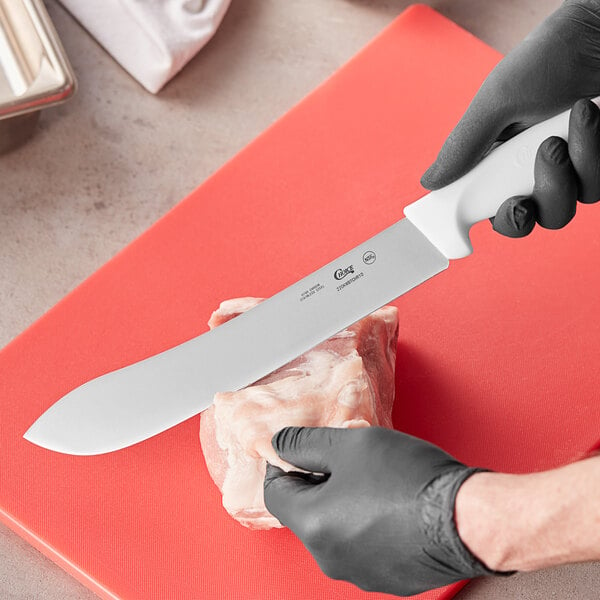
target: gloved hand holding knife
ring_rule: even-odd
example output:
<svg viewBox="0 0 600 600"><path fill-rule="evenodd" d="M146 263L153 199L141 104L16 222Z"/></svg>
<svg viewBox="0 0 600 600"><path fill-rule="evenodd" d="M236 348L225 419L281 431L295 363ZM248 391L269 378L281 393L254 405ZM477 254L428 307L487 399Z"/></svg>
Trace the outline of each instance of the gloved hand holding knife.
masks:
<svg viewBox="0 0 600 600"><path fill-rule="evenodd" d="M328 576L353 582L364 589L407 596L467 578L600 558L600 535L596 533L600 510L594 500L600 492L600 457L596 457L545 473L518 476L483 472L466 466L435 446L402 433L377 428L353 430L286 428L273 437L273 447L282 458L301 469L324 476L285 472L269 464L265 480L265 502L269 510L301 539ZM526 128L572 106L568 140L552 137L540 145L535 164L535 185L532 195L506 199L493 221L495 231L510 237L525 237L537 223L552 230L564 227L575 215L577 202L592 203L600 199L600 110L589 99L600 95L600 0L567 0L494 69L449 137L432 167L423 175L422 184L435 190L452 182L472 169L496 143L509 139Z"/></svg>
<svg viewBox="0 0 600 600"><path fill-rule="evenodd" d="M527 128L572 106L568 141L551 137L539 148L535 168L536 184L533 196L509 199L499 210L493 225L498 232L511 237L522 237L531 231L536 221L543 227L557 229L566 225L575 215L576 201L592 203L600 199L600 111L590 99L600 95L600 0L568 0L502 60L487 78L464 115L443 146L437 159L421 179L424 187L434 190L449 184L472 169L497 142L505 141Z"/></svg>

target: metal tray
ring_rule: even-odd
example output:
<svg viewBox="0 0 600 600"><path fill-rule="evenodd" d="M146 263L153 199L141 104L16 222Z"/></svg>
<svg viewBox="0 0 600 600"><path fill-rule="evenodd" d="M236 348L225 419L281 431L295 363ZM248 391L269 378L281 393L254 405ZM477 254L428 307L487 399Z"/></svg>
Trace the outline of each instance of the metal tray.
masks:
<svg viewBox="0 0 600 600"><path fill-rule="evenodd" d="M33 132L41 110L64 101L72 95L76 88L76 79L50 18L41 0L0 0L0 152L9 150L23 143Z"/></svg>

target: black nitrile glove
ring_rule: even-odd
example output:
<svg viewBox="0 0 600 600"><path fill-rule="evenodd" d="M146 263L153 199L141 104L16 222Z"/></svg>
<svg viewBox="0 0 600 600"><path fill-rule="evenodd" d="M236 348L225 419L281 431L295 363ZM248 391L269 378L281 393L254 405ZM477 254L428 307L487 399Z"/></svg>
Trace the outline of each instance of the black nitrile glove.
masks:
<svg viewBox="0 0 600 600"><path fill-rule="evenodd" d="M288 427L273 436L273 447L282 459L310 473L287 472L268 464L264 487L265 503L269 511L296 534L312 554L325 574L332 578L349 581L365 590L404 595L411 595L475 576L494 574L472 555L459 538L454 521L454 503L460 485L478 469L468 468L436 446L400 432L378 427L349 429Z"/></svg>
<svg viewBox="0 0 600 600"><path fill-rule="evenodd" d="M539 148L535 168L535 186L532 197L511 198L502 205L493 221L496 231L512 237L521 237L530 233L537 221L542 227L557 229L566 225L575 215L577 201L592 203L600 199L600 110L589 99L600 95L600 0L567 0L517 47L502 60L486 80L465 114L443 146L437 159L422 178L423 187L433 190L445 186L471 170L497 142L506 140L527 128L575 105L571 118L568 143L560 138L550 138Z"/></svg>

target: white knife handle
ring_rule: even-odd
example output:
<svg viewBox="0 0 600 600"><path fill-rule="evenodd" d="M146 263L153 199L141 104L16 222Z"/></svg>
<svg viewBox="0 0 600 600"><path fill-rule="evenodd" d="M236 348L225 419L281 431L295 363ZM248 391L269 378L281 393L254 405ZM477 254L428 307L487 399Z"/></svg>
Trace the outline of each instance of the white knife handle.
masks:
<svg viewBox="0 0 600 600"><path fill-rule="evenodd" d="M472 170L456 182L429 194L403 209L407 218L449 259L463 258L471 254L473 250L469 238L469 229L477 222L494 216L502 203L510 197L531 194L534 186L534 164L538 148L548 137L557 136L567 139L570 110L529 128L496 148Z"/></svg>

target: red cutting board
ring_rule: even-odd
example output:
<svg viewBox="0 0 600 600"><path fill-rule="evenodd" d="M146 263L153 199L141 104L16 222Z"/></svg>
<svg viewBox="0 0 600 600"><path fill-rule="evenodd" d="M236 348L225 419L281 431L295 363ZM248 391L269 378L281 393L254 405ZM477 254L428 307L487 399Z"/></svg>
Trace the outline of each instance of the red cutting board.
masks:
<svg viewBox="0 0 600 600"><path fill-rule="evenodd" d="M72 457L49 452L26 443L21 437L31 423L66 391L94 376L153 354L205 331L207 318L222 299L246 295L269 296L401 218L403 206L423 195L418 179L500 55L429 8L419 5L406 11L370 45L145 233L75 290L0 353L0 513L1 519L102 597L129 600L303 600L384 598L326 578L290 530L251 532L235 522L222 510L219 493L207 474L198 439L199 416L129 449L98 457ZM517 472L549 467L577 457L599 438L600 411L597 390L600 348L600 291L598 276L600 207L581 207L576 220L561 232L537 231L524 241L504 240L483 223L473 231L475 254L399 300L400 322L395 423L399 428L436 442L467 463ZM423 596L429 599L451 597L459 585Z"/></svg>

